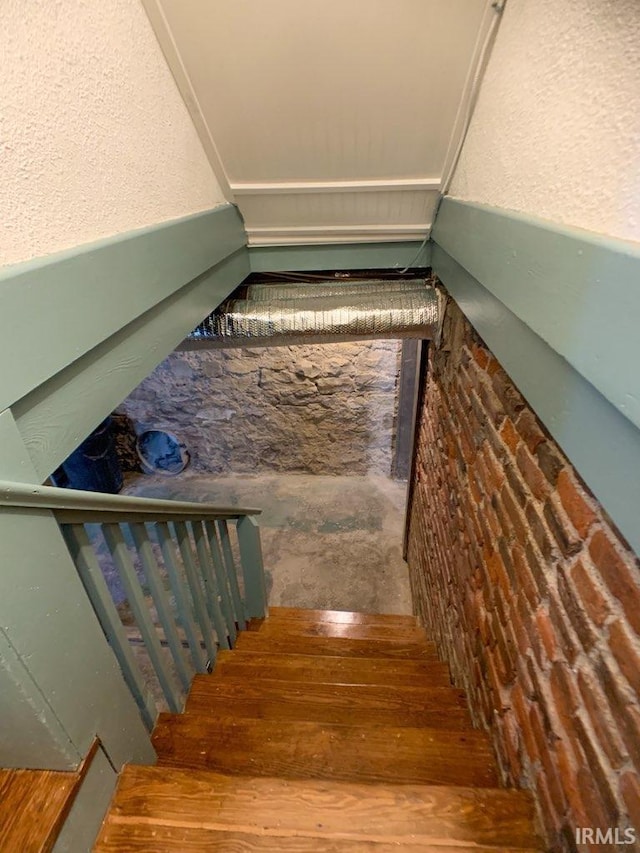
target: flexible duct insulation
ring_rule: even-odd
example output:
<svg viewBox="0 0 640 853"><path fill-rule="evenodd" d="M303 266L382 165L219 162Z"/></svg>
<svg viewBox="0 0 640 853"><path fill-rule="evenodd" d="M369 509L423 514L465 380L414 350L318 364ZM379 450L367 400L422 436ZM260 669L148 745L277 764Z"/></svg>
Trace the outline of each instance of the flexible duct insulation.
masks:
<svg viewBox="0 0 640 853"><path fill-rule="evenodd" d="M330 283L303 285L251 285L247 290L248 298L254 288L260 288L258 298L230 300L220 306L189 336L187 346L195 347L272 346L305 343L319 343L355 340L401 338L438 338L442 312L441 293L423 282L392 282L372 284L352 283L343 285ZM271 298L267 298L264 288L272 289ZM274 298L279 290L286 298ZM324 286L330 293L319 293Z"/></svg>
<svg viewBox="0 0 640 853"><path fill-rule="evenodd" d="M398 292L403 293L424 292L427 287L425 280L356 281L342 282L336 279L335 281L299 284L255 284L247 286L246 299L263 302L284 299L313 298L335 296L342 296L348 298L352 296L394 293Z"/></svg>

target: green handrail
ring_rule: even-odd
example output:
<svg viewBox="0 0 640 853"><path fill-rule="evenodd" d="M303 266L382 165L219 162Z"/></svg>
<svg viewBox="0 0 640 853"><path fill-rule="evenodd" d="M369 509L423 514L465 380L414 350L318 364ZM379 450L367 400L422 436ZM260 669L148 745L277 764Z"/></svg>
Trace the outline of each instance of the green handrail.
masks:
<svg viewBox="0 0 640 853"><path fill-rule="evenodd" d="M267 599L259 530L255 517L262 511L256 508L219 506L215 504L122 496L0 480L0 512L20 508L51 511L58 522L85 589L147 727L152 728L157 713L146 680L133 653L121 617L103 573L101 560L108 559L115 566L156 676L170 710L179 711L193 672L205 672L213 665L218 648L231 648L248 619L267 615ZM235 532L234 545L230 539L230 522ZM238 569L242 574L242 595L238 581ZM194 668L188 667L187 649ZM99 525L94 531L84 525Z"/></svg>
<svg viewBox="0 0 640 853"><path fill-rule="evenodd" d="M110 522L140 520L156 520L187 521L193 519L234 519L261 514L261 508L229 507L197 502L134 497L60 488L51 486L5 481L0 481L0 507L26 507L55 510L57 519L63 523L90 522L90 515L98 516L97 520L106 521L104 513L110 513Z"/></svg>

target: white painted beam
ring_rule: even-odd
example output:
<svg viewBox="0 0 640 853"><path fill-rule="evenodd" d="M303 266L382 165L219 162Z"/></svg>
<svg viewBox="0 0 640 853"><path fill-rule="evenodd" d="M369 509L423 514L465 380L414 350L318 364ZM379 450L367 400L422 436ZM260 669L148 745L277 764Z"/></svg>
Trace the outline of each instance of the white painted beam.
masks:
<svg viewBox="0 0 640 853"><path fill-rule="evenodd" d="M427 191L439 191L441 183L440 177L415 177L404 179L380 179L329 181L247 182L237 182L231 183L231 188L235 196L252 195L309 194L328 193L408 191L422 190Z"/></svg>

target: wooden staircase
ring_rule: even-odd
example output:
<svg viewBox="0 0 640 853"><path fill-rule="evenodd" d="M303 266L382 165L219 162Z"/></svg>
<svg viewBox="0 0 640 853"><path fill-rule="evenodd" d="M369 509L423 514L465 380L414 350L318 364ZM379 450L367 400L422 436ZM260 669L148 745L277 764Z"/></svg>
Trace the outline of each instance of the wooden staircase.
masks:
<svg viewBox="0 0 640 853"><path fill-rule="evenodd" d="M239 636L235 650L219 653L213 674L196 676L184 714L161 714L152 737L158 754L158 766L126 766L95 848L100 853L119 851L153 853L255 853L259 851L345 853L430 853L532 851L540 848L534 828L533 802L527 792L501 789L488 736L472 728L463 693L451 686L447 667L437 659L435 648L411 617L272 608L268 619L254 624Z"/></svg>

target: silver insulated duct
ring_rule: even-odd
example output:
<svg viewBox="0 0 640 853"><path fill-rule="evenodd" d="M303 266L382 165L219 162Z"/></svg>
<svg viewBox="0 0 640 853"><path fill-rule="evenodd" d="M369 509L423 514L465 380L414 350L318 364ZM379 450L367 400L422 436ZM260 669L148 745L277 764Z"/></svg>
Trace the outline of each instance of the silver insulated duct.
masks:
<svg viewBox="0 0 640 853"><path fill-rule="evenodd" d="M272 346L307 343L324 343L357 340L395 338L438 338L442 312L442 294L425 280L353 281L328 280L314 283L256 284L248 285L243 298L228 300L199 325L184 343L185 348L249 346Z"/></svg>

